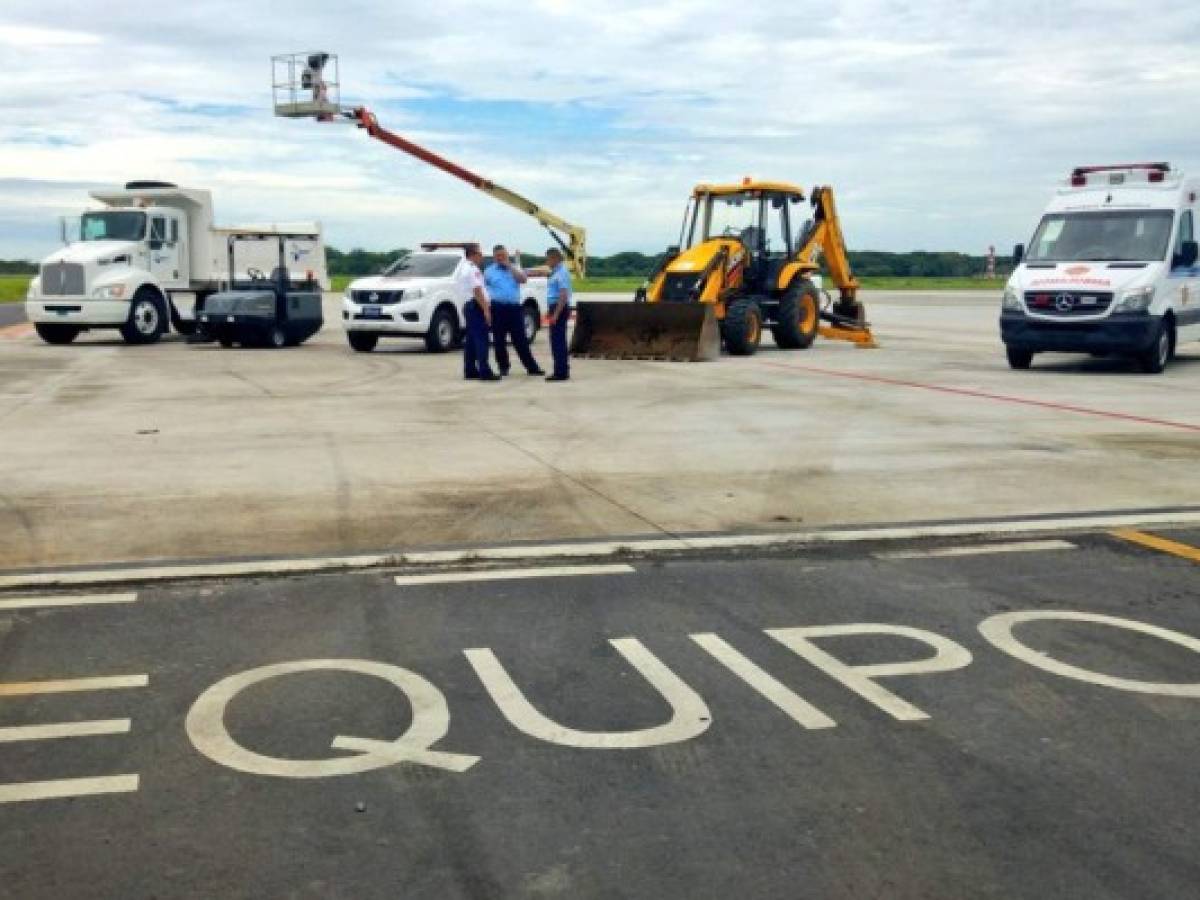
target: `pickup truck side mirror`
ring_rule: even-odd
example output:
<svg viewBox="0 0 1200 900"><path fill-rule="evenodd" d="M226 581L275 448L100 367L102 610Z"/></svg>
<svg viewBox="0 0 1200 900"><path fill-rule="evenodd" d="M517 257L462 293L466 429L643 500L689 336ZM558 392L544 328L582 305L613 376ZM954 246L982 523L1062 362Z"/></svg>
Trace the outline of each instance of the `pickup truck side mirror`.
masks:
<svg viewBox="0 0 1200 900"><path fill-rule="evenodd" d="M1014 267L1018 265L1023 261L1025 254L1025 246L1022 244L1018 244L1014 246L1013 255L1013 263Z"/></svg>
<svg viewBox="0 0 1200 900"><path fill-rule="evenodd" d="M1188 268L1194 267L1200 254L1200 246L1195 240L1191 241L1184 241L1181 246L1181 251L1177 258L1177 267Z"/></svg>

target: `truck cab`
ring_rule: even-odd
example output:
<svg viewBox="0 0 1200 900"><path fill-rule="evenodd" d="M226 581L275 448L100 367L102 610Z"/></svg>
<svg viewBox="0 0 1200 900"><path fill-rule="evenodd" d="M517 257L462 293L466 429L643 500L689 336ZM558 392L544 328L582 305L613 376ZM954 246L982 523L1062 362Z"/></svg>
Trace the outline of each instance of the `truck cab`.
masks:
<svg viewBox="0 0 1200 900"><path fill-rule="evenodd" d="M1013 253L1017 265L1004 291L1000 328L1010 367L1028 369L1036 353L1071 352L1130 357L1146 373L1162 373L1181 343L1200 340L1200 270L1197 266L1197 220L1200 215L1200 179L1189 179L1163 162L1082 167L1075 169L1048 204L1027 249L1019 244Z"/></svg>
<svg viewBox="0 0 1200 900"><path fill-rule="evenodd" d="M343 323L349 345L357 352L371 352L381 338L392 337L423 339L429 352L446 352L458 346L465 328L464 306L470 298L459 294L459 275L468 262L465 256L466 243L423 243L421 249L401 257L378 275L356 279L347 287L343 299ZM529 276L522 299L527 337L533 340L547 311L545 277Z"/></svg>

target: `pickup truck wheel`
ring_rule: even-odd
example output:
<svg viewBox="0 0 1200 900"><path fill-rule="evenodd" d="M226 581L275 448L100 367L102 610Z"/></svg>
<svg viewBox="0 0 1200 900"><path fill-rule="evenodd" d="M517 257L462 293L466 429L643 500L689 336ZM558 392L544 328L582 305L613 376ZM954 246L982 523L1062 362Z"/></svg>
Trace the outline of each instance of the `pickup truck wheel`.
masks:
<svg viewBox="0 0 1200 900"><path fill-rule="evenodd" d="M151 344L157 342L166 330L166 319L161 301L154 291L143 288L137 292L131 302L128 320L120 329L123 339L129 344Z"/></svg>
<svg viewBox="0 0 1200 900"><path fill-rule="evenodd" d="M1175 338L1174 322L1168 318L1163 320L1156 337L1149 348L1137 355L1136 360L1141 371L1147 374L1160 374L1164 371L1174 352Z"/></svg>
<svg viewBox="0 0 1200 900"><path fill-rule="evenodd" d="M235 342L231 337L223 336L218 339L218 343L222 348L229 349L235 346Z"/></svg>
<svg viewBox="0 0 1200 900"><path fill-rule="evenodd" d="M371 352L376 348L379 338L377 334L362 332L347 332L348 342L352 349L358 352Z"/></svg>
<svg viewBox="0 0 1200 900"><path fill-rule="evenodd" d="M272 349L281 349L288 346L288 339L285 331L281 326L276 325L271 327L267 334L267 346Z"/></svg>
<svg viewBox="0 0 1200 900"><path fill-rule="evenodd" d="M56 345L64 345L73 342L80 332L79 328L74 326L50 324L36 324L35 328L40 338L46 343Z"/></svg>
<svg viewBox="0 0 1200 900"><path fill-rule="evenodd" d="M1011 368L1015 370L1028 370L1031 366L1034 355L1032 351L1018 348L1006 347L1006 354L1008 362Z"/></svg>
<svg viewBox="0 0 1200 900"><path fill-rule="evenodd" d="M529 343L533 343L541 327L541 315L536 303L529 302L524 305L523 312L523 323L527 340Z"/></svg>
<svg viewBox="0 0 1200 900"><path fill-rule="evenodd" d="M458 328L457 315L450 306L441 306L435 312L425 339L426 347L430 352L441 353L449 352L455 347L458 339Z"/></svg>

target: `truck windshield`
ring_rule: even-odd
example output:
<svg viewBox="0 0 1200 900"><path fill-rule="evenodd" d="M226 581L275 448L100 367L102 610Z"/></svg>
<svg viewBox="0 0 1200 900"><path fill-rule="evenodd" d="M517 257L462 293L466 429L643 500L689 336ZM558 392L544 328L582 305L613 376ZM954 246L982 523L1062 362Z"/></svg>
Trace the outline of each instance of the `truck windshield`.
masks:
<svg viewBox="0 0 1200 900"><path fill-rule="evenodd" d="M1112 261L1159 261L1165 258L1174 214L1169 210L1108 210L1099 212L1049 214L1044 217L1033 239L1027 259L1031 262Z"/></svg>
<svg viewBox="0 0 1200 900"><path fill-rule="evenodd" d="M116 240L127 241L140 241L145 235L146 213L130 211L105 211L87 213L82 216L81 225L81 240L86 241Z"/></svg>
<svg viewBox="0 0 1200 900"><path fill-rule="evenodd" d="M449 254L413 253L396 261L383 272L385 276L400 278L429 278L450 277L455 271L462 257Z"/></svg>

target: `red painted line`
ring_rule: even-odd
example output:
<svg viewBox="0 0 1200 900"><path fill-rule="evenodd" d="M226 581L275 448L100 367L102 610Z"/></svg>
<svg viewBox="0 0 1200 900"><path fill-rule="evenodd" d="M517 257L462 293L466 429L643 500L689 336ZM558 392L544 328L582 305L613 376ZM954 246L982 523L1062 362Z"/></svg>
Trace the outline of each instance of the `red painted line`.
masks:
<svg viewBox="0 0 1200 900"><path fill-rule="evenodd" d="M796 365L763 361L763 365L777 368L811 372L823 375L930 391L941 393L1035 407L1057 411L1152 425L1200 433L1200 425L1169 420L1153 418L1093 408L975 390L844 371L804 365Z"/></svg>

